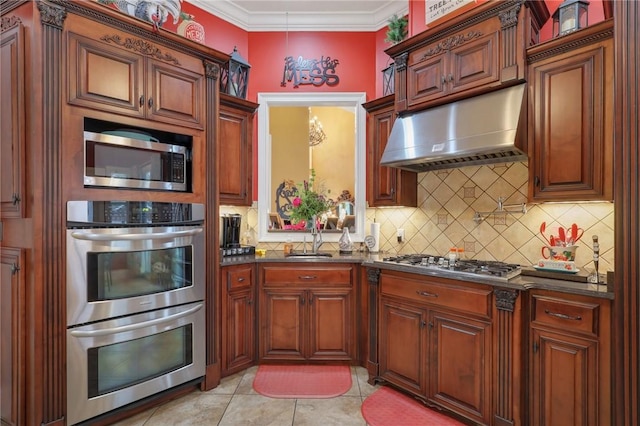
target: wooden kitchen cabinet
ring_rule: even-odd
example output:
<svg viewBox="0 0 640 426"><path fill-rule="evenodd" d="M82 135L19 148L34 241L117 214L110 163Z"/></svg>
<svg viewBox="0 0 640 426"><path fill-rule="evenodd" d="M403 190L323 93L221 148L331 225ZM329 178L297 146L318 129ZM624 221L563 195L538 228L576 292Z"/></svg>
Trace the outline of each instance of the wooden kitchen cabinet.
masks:
<svg viewBox="0 0 640 426"><path fill-rule="evenodd" d="M380 161L388 141L396 115L394 108L394 94L363 104L369 115L367 142L367 200L370 207L396 206L417 207L417 173L389 167L381 166Z"/></svg>
<svg viewBox="0 0 640 426"><path fill-rule="evenodd" d="M221 268L222 282L222 310L223 326L221 331L222 341L222 376L226 376L249 367L255 363L256 313L255 293L256 289L255 276L255 267L253 263L246 264L225 266Z"/></svg>
<svg viewBox="0 0 640 426"><path fill-rule="evenodd" d="M486 24L481 24L449 39L425 46L409 53L407 68L407 96L409 108L415 107L423 103L442 97L498 82L500 77L499 70L499 29L495 28L488 29Z"/></svg>
<svg viewBox="0 0 640 426"><path fill-rule="evenodd" d="M530 84L529 113L531 139L529 157L529 197L532 202L551 201L566 201L613 200L613 76L613 21L609 20L540 45L528 51Z"/></svg>
<svg viewBox="0 0 640 426"><path fill-rule="evenodd" d="M491 309L492 289L487 286L384 270L380 275L379 360L379 380L386 381L400 387L426 402L454 412L478 424L491 424L491 392L492 334Z"/></svg>
<svg viewBox="0 0 640 426"><path fill-rule="evenodd" d="M70 28L68 48L69 71L68 76L68 100L70 104L136 117L200 129L204 129L204 72L202 62L195 58L154 44L98 24L93 24L90 28Z"/></svg>
<svg viewBox="0 0 640 426"><path fill-rule="evenodd" d="M355 359L356 338L354 281L355 267L350 264L322 264L290 266L264 264L260 266L260 331L259 354L260 361L350 361Z"/></svg>
<svg viewBox="0 0 640 426"><path fill-rule="evenodd" d="M220 170L218 182L220 197L220 204L226 205L251 206L253 199L252 187L253 143L253 117L259 105L221 92L220 97L219 134L219 144Z"/></svg>
<svg viewBox="0 0 640 426"><path fill-rule="evenodd" d="M526 62L525 49L538 41L539 30L550 16L546 5L542 2L533 1L515 2L497 2L484 2L465 12L389 48L385 52L394 59L396 67L395 90L395 108L398 113L417 111L495 90L503 86L515 84L526 79Z"/></svg>
<svg viewBox="0 0 640 426"><path fill-rule="evenodd" d="M1 124L0 129L0 152L2 152L2 159L0 165L0 217L3 221L10 218L22 218L24 214L23 206L26 199L25 188L25 175L24 171L25 155L24 77L25 73L24 62L24 29L22 24L18 23L2 32L1 47L1 67L2 71L0 105Z"/></svg>
<svg viewBox="0 0 640 426"><path fill-rule="evenodd" d="M0 354L0 381L2 385L2 397L0 401L0 422L4 425L21 425L26 423L24 399L26 366L25 361L25 325L26 315L25 302L26 288L24 266L25 250L6 247L2 247L0 258L0 343L2 347Z"/></svg>
<svg viewBox="0 0 640 426"><path fill-rule="evenodd" d="M530 389L531 425L602 425L611 423L611 380L610 301L591 297L561 294L548 291L536 290L531 292L530 307L530 368L531 374Z"/></svg>

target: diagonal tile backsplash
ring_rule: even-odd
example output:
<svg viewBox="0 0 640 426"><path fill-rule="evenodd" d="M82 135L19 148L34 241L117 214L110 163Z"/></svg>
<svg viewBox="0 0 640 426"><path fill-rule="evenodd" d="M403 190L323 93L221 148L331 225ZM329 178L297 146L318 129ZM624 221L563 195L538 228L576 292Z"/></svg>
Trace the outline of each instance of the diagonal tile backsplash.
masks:
<svg viewBox="0 0 640 426"><path fill-rule="evenodd" d="M451 247L464 248L464 257L488 260L497 260L526 265L535 264L541 257L541 249L546 243L540 232L541 223L546 222L547 237L552 234L557 236L559 227L568 228L575 222L585 231L576 254L576 264L579 269L593 270L592 235L598 235L600 247L600 272L614 269L614 203L563 203L525 204L527 213L522 213L522 204L527 202L528 168L527 163L517 162L485 166L472 166L455 169L422 173L418 176L418 208L367 208L367 229L374 220L381 224L381 251L387 253L423 253L446 254ZM243 215L243 222L253 228L257 227L257 209L221 207L221 213L239 213ZM506 212L484 215L478 224L474 219L475 212L496 212L499 197L503 198L503 205ZM271 244L259 243L259 247L282 251L282 244ZM396 235L398 227L405 230L405 241L398 244ZM331 244L325 244L325 249L331 248Z"/></svg>

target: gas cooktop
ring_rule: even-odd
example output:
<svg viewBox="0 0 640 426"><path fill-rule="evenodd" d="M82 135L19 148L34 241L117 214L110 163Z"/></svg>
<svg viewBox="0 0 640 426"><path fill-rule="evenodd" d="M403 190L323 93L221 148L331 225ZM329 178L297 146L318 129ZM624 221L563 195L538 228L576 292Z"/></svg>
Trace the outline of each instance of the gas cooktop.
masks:
<svg viewBox="0 0 640 426"><path fill-rule="evenodd" d="M517 264L513 264L497 261L487 261L471 259L459 259L451 262L448 257L425 254L406 254L400 255L384 257L381 262L388 263L401 264L433 271L454 277L459 276L469 277L470 276L477 276L488 277L502 281L506 281L521 274L521 267Z"/></svg>

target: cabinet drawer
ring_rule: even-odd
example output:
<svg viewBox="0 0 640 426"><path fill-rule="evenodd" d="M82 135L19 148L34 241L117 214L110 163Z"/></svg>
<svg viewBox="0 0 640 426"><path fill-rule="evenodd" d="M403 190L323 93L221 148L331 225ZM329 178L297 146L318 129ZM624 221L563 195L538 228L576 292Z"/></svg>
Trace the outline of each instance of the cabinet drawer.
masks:
<svg viewBox="0 0 640 426"><path fill-rule="evenodd" d="M598 316L599 305L596 303L588 303L545 297L534 295L533 300L532 319L535 323L542 324L562 329L570 329L598 335Z"/></svg>
<svg viewBox="0 0 640 426"><path fill-rule="evenodd" d="M252 287L251 286L253 281L252 277L253 273L253 269L250 265L246 267L222 269L226 274L225 278L226 278L228 292L229 291Z"/></svg>
<svg viewBox="0 0 640 426"><path fill-rule="evenodd" d="M298 285L298 284L306 286L319 284L340 285L351 285L351 280L352 266L336 267L328 267L324 266L312 267L305 266L303 267L287 266L281 267L263 267L263 282L264 286Z"/></svg>
<svg viewBox="0 0 640 426"><path fill-rule="evenodd" d="M491 312L491 308L492 290L465 286L441 284L425 281L429 279L414 279L402 277L402 278L383 274L380 281L381 293L385 295L394 296L417 302L447 307L489 317Z"/></svg>

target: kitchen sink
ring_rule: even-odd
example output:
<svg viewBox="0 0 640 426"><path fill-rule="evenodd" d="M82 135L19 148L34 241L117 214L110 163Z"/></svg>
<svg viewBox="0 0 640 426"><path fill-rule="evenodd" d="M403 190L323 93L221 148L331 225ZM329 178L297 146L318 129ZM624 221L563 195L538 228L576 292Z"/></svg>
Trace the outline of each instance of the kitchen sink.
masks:
<svg viewBox="0 0 640 426"><path fill-rule="evenodd" d="M332 254L327 252L308 252L296 251L288 254L284 257L297 257L310 259L317 258L321 258L332 257Z"/></svg>

